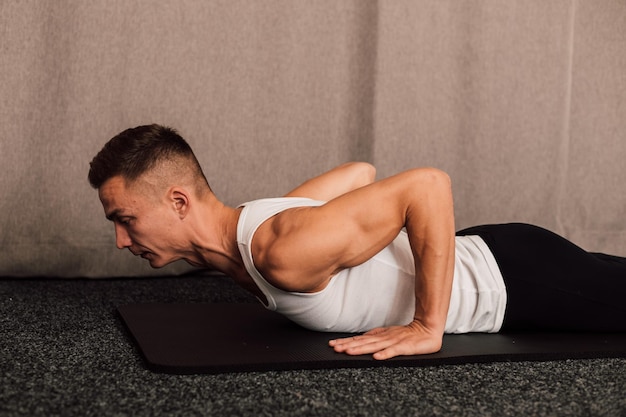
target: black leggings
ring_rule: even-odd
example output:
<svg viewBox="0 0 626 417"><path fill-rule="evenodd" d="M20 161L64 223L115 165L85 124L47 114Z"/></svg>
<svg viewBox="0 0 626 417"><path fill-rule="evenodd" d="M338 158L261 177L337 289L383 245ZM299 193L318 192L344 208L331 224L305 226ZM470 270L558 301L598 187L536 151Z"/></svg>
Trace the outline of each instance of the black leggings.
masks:
<svg viewBox="0 0 626 417"><path fill-rule="evenodd" d="M508 224L477 226L459 231L456 235L479 235L491 250L502 273L507 291L507 304L502 331L513 330L619 331L626 331L626 258L598 253L587 252L565 239L545 229L527 224Z"/></svg>

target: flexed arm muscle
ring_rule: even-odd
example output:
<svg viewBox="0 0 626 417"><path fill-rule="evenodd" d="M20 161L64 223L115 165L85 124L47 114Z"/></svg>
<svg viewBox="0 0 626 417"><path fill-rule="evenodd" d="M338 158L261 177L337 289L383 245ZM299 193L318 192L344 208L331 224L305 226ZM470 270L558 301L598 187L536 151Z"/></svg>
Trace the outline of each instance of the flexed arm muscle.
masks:
<svg viewBox="0 0 626 417"><path fill-rule="evenodd" d="M280 214L259 228L255 252L258 266L273 284L288 291L314 292L323 289L338 271L358 265L368 260L391 242L404 226L407 230L416 265L416 304L414 321L408 325L374 330L353 339L330 341L336 351L352 354L374 353L375 358L380 359L406 354L432 353L440 350L450 298L454 265L454 220L451 187L449 177L441 171L429 167L407 171L341 195L320 207L292 209Z"/></svg>

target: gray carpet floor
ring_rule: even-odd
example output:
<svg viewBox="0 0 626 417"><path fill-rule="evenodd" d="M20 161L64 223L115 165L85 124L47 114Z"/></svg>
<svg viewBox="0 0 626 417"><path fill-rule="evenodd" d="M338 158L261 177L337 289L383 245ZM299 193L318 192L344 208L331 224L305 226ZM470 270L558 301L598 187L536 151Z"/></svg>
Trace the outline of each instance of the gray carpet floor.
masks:
<svg viewBox="0 0 626 417"><path fill-rule="evenodd" d="M166 278L86 280L36 279L0 279L0 416L237 416L241 415L270 416L626 416L626 358L481 364L410 368L348 369L178 376L149 372L116 312L117 305L135 302L256 302L224 277L202 276L185 276Z"/></svg>

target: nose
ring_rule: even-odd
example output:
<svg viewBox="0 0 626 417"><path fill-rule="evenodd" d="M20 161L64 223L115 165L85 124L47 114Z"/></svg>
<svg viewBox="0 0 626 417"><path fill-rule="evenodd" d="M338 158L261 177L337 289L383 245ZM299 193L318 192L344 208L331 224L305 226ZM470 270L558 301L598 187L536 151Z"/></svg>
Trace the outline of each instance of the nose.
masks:
<svg viewBox="0 0 626 417"><path fill-rule="evenodd" d="M116 240L116 245L118 249L123 249L131 246L132 245L132 241L125 228L120 225L116 224L115 226Z"/></svg>

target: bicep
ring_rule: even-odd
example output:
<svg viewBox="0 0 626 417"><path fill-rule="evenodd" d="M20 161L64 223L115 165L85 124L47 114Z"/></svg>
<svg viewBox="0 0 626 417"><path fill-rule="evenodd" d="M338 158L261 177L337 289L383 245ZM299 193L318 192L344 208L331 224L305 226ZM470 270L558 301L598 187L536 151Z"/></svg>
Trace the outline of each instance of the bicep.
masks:
<svg viewBox="0 0 626 417"><path fill-rule="evenodd" d="M329 252L325 254L329 259L335 259L339 267L349 267L357 265L369 259L393 241L404 226L412 230L416 249L424 244L424 240L433 238L432 234L448 233L448 225L453 224L452 203L448 176L441 171L429 168L422 168L404 172L342 195L308 212L311 217L306 223L310 234L317 234L316 246L323 250L327 246ZM439 226L444 225L445 229Z"/></svg>
<svg viewBox="0 0 626 417"><path fill-rule="evenodd" d="M332 276L343 269L356 266L368 260L390 243L398 234L402 226L402 216L397 214L400 210L394 207L394 200L388 199L377 200L378 191L383 185L372 184L341 196L321 206L313 207L304 207L288 210L275 217L272 222L262 225L259 229L253 243L257 267L271 283L284 290L307 292L317 288L323 288ZM263 235L266 239L258 239Z"/></svg>
<svg viewBox="0 0 626 417"><path fill-rule="evenodd" d="M405 213L402 200L396 197L402 193L395 191L394 181L384 180L342 195L321 206L308 209L297 213L298 219L294 222L288 237L284 242L283 248L298 248L297 254L303 258L302 262L315 264L326 270L334 271L358 265L372 257L390 243L398 234L404 225Z"/></svg>
<svg viewBox="0 0 626 417"><path fill-rule="evenodd" d="M298 281L298 285L304 284L305 279L307 288L313 288L341 269L353 267L367 261L391 243L405 226L413 231L420 229L427 223L439 223L439 218L450 216L442 207L452 204L440 193L447 187L444 177L434 170L418 169L405 172L344 194L318 207L304 208L286 212L279 222L277 237L273 244L275 258L281 265L281 270L290 271L284 276ZM418 239L426 238L431 232L415 232ZM413 219L410 225L407 221L409 217Z"/></svg>

